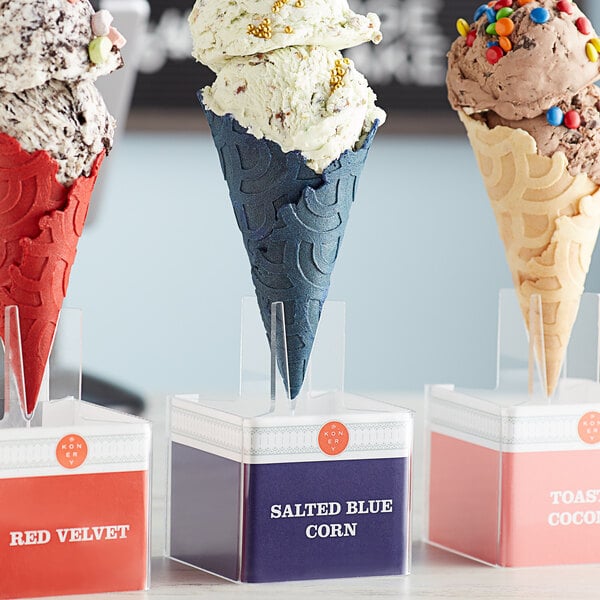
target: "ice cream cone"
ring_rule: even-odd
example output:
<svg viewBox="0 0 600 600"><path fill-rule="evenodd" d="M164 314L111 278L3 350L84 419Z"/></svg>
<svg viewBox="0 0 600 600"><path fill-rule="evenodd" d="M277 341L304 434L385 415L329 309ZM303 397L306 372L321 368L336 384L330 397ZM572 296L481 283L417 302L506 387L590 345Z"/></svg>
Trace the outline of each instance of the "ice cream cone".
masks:
<svg viewBox="0 0 600 600"><path fill-rule="evenodd" d="M278 144L264 138L258 139L246 131L231 115L219 116L205 109L235 213L251 265L251 271L261 315L267 334L270 339L271 303L279 301L284 302L289 372L288 392L293 399L301 390L321 313L330 285L330 279L338 254L361 172L377 127L373 128L359 150L346 152L320 174L307 167L306 161L299 152L284 153ZM279 354L278 361L282 372L282 358Z"/></svg>
<svg viewBox="0 0 600 600"><path fill-rule="evenodd" d="M99 154L89 176L77 178L71 186L65 187L55 179L60 165L44 151L30 153L22 150L17 140L0 132L0 334L4 336L5 306L17 305L19 309L27 410L31 414L36 404L62 304L66 293L71 267L75 258L77 244L82 232L92 192L104 153Z"/></svg>
<svg viewBox="0 0 600 600"><path fill-rule="evenodd" d="M569 173L567 159L564 153L557 152L550 158L539 153L535 139L524 130L501 126L491 129L484 123L459 112L460 117L467 130L496 218L514 283L527 328L530 329L529 316L531 295L537 294L541 297L544 334L546 381L548 397L553 394L559 379L572 328L576 318L585 281L600 226L600 188L584 174L573 176Z"/></svg>

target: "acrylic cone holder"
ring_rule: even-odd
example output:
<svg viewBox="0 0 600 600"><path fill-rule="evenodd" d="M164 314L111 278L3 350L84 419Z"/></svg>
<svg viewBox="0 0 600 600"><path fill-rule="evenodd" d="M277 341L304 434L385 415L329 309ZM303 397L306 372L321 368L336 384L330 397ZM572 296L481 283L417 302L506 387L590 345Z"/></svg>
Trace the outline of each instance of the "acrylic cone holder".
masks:
<svg viewBox="0 0 600 600"><path fill-rule="evenodd" d="M597 479L600 468L600 414L599 353L600 295L583 294L578 319L573 329L561 378L553 397L547 397L544 354L542 307L539 296L532 298L528 337L514 290L505 290L500 295L497 387L493 390L470 390L438 385L428 387L426 429L428 474L428 517L426 538L430 543L492 565L507 567L600 563L600 492Z"/></svg>
<svg viewBox="0 0 600 600"><path fill-rule="evenodd" d="M325 302L306 382L295 403L290 401L279 372L286 374L285 358L275 355L285 346L277 340L285 340L283 303L273 304L270 354L255 298L243 301L240 392L222 400L191 395L171 396L169 403L169 493L166 554L171 558L237 582L261 582L377 575L407 574L410 563L410 505L413 420L410 411L343 392L344 303Z"/></svg>
<svg viewBox="0 0 600 600"><path fill-rule="evenodd" d="M81 401L81 312L73 310L62 310L44 380L34 411L27 415L17 307L6 308L6 329L2 348L4 392L0 405L0 570L0 599L139 590L147 589L149 584L149 473L151 438L150 424L144 420Z"/></svg>

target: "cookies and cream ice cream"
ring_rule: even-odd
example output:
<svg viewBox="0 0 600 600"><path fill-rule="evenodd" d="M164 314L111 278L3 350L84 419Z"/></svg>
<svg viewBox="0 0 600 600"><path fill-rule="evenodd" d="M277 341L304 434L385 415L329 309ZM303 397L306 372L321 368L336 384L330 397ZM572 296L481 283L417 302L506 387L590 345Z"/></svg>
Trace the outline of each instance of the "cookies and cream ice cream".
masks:
<svg viewBox="0 0 600 600"><path fill-rule="evenodd" d="M196 59L217 72L229 58L255 54L297 45L313 45L335 50L340 50L371 41L378 44L381 40L380 21L377 15L370 13L365 16L354 13L349 7L347 0L240 0L224 2L220 0L197 0L190 15L189 20L193 43L193 54Z"/></svg>
<svg viewBox="0 0 600 600"><path fill-rule="evenodd" d="M44 85L28 89L14 94L0 91L0 130L18 140L22 148L29 151L44 149L55 159L59 166L57 178L66 185L70 185L74 180L83 175L88 175L98 154L111 148L114 135L114 120L109 114L103 99L94 84L90 82L67 83L55 80L51 80Z"/></svg>
<svg viewBox="0 0 600 600"><path fill-rule="evenodd" d="M600 93L594 83L600 79L600 41L589 20L571 0L497 0L474 7L473 20L457 19L459 36L448 53L447 87L449 100L466 128L494 211L526 325L534 341L547 395L552 395L556 389L600 226ZM538 325L540 315L543 332Z"/></svg>
<svg viewBox="0 0 600 600"><path fill-rule="evenodd" d="M126 41L112 25L112 17L107 10L94 11L88 0L1 0L0 5L0 334L6 347L11 378L24 386L17 385L19 398L10 400L11 410L24 403L28 415L32 414L38 399L79 238L82 233L92 192L101 163L112 145L114 122L94 84L98 76L109 73L122 65L120 49ZM5 336L5 308L13 306L18 308L19 335Z"/></svg>
<svg viewBox="0 0 600 600"><path fill-rule="evenodd" d="M123 65L120 49L125 41L112 25L112 16L106 10L95 12L88 0L13 0L0 3L0 130L17 139L24 150L31 152L41 149L45 150L59 163L58 180L68 186L79 176L89 175L96 156L102 151L110 149L114 133L114 122L93 83L99 76L107 74Z"/></svg>
<svg viewBox="0 0 600 600"><path fill-rule="evenodd" d="M51 80L70 82L86 80L91 82L123 65L118 46L111 44L104 61L99 62L90 61L89 46L96 37L112 37L116 41L118 33L116 29L111 33L110 17L103 10L96 14L88 0L5 0L0 3L0 90L15 93L41 85ZM94 24L104 29L93 31Z"/></svg>

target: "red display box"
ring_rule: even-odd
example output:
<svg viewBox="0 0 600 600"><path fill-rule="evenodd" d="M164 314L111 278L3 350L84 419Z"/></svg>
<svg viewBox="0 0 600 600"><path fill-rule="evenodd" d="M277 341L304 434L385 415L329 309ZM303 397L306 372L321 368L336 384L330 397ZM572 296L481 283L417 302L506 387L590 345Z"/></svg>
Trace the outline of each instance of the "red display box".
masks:
<svg viewBox="0 0 600 600"><path fill-rule="evenodd" d="M69 398L64 400L40 402L36 410L35 426L4 428L0 425L0 599L139 590L147 589L149 584L149 527L151 426L146 420Z"/></svg>

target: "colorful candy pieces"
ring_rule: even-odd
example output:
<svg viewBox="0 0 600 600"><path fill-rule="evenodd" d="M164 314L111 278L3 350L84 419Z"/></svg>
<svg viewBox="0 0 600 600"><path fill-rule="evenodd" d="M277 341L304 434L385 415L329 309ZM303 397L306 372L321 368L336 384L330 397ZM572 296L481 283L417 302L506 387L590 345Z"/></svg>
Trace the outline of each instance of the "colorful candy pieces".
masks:
<svg viewBox="0 0 600 600"><path fill-rule="evenodd" d="M585 17L581 17L576 20L575 24L579 32L585 35L588 35L592 33L592 27L590 21Z"/></svg>
<svg viewBox="0 0 600 600"><path fill-rule="evenodd" d="M112 14L107 10L103 9L98 11L92 16L91 21L92 31L95 36L100 37L108 35L113 18Z"/></svg>
<svg viewBox="0 0 600 600"><path fill-rule="evenodd" d="M534 9L530 12L530 18L534 23L539 24L543 24L549 21L551 16L549 11L543 7L539 7Z"/></svg>
<svg viewBox="0 0 600 600"><path fill-rule="evenodd" d="M564 114L562 110L558 106L554 106L547 111L546 116L547 122L552 126L558 127L563 124L564 120Z"/></svg>
<svg viewBox="0 0 600 600"><path fill-rule="evenodd" d="M113 46L113 44L107 36L93 38L88 47L88 52L91 62L95 64L101 64L107 61Z"/></svg>
<svg viewBox="0 0 600 600"><path fill-rule="evenodd" d="M581 125L581 116L576 110L572 110L565 113L564 119L564 123L567 128L572 129L578 129Z"/></svg>
<svg viewBox="0 0 600 600"><path fill-rule="evenodd" d="M472 47L475 41L477 34L475 30L470 29L470 25L466 20L461 18L457 20L456 25L457 30L462 37L466 38L465 42L468 47Z"/></svg>
<svg viewBox="0 0 600 600"><path fill-rule="evenodd" d="M585 49L587 57L590 61L595 63L600 60L600 38L591 38L586 44ZM575 20L575 25L578 31L583 35L590 35L594 31L588 17L582 16ZM574 12L574 6L571 0L559 0L556 5L556 9L561 13L572 15Z"/></svg>
<svg viewBox="0 0 600 600"><path fill-rule="evenodd" d="M500 36L507 36L511 35L515 27L514 23L511 19L507 17L503 17L498 20L495 25L496 34Z"/></svg>
<svg viewBox="0 0 600 600"><path fill-rule="evenodd" d="M489 35L498 37L497 42L489 43L486 53L486 58L489 63L493 65L497 63L504 55L512 50L513 45L509 37L515 29L515 25L510 16L514 13L513 4L513 0L498 0L494 3L480 6L475 13L475 20L485 15L488 21L486 32Z"/></svg>
<svg viewBox="0 0 600 600"><path fill-rule="evenodd" d="M498 38L492 43L487 43L486 58L490 64L494 65L506 54L513 50L513 42L510 38L515 29L515 23L511 18L516 8L525 6L534 0L493 0L485 4L479 5L474 14L474 22L484 17L487 19L486 34ZM529 11L529 17L533 23L543 25L552 19L551 11L544 7L536 6ZM457 29L464 38L467 46L472 47L476 38L477 34L464 19L458 19L457 24ZM587 42L585 49L588 59L592 62L600 62L600 38L592 38ZM582 16L575 20L575 25L580 33L584 35L590 35L593 31L590 21L586 17ZM556 0L556 11L569 15L574 13L575 8L571 0Z"/></svg>
<svg viewBox="0 0 600 600"><path fill-rule="evenodd" d="M581 115L577 111L571 110L565 113L557 106L553 106L546 113L546 118L549 125L556 127L563 125L568 128L574 130L579 128L582 123Z"/></svg>
<svg viewBox="0 0 600 600"><path fill-rule="evenodd" d="M467 35L470 30L470 26L469 24L465 19L459 18L456 23L456 27L459 34L463 37L467 37Z"/></svg>
<svg viewBox="0 0 600 600"><path fill-rule="evenodd" d="M497 63L504 56L504 52L502 48L498 45L492 45L487 49L486 53L486 57L488 62L493 65Z"/></svg>
<svg viewBox="0 0 600 600"><path fill-rule="evenodd" d="M126 43L125 39L116 28L112 27L113 17L109 11L103 9L96 12L91 18L91 26L94 37L88 47L88 53L91 62L95 64L101 64L107 61L113 48L121 49Z"/></svg>
<svg viewBox="0 0 600 600"><path fill-rule="evenodd" d="M556 6L557 9L561 12L565 13L569 15L573 14L573 5L570 0L559 0L559 1Z"/></svg>

